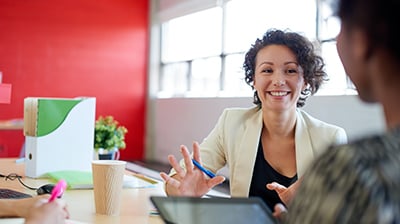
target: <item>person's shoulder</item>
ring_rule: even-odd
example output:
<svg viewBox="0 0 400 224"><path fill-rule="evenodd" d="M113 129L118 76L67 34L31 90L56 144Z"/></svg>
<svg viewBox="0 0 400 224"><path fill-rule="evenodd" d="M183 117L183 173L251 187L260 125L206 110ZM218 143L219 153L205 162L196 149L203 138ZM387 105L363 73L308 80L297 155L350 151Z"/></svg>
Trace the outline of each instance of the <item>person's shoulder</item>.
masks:
<svg viewBox="0 0 400 224"><path fill-rule="evenodd" d="M400 134L396 132L397 133L391 132L386 132L384 133L379 133L373 134L355 139L351 142L348 144L351 146L376 145L381 145L388 144L393 146L393 143L400 143Z"/></svg>
<svg viewBox="0 0 400 224"><path fill-rule="evenodd" d="M347 144L336 146L332 146L337 150L345 150L347 155L351 157L363 157L364 159L371 158L378 158L381 156L386 155L400 156L400 130L396 130L398 131L393 131L385 133L375 134L370 135L359 138L352 141Z"/></svg>
<svg viewBox="0 0 400 224"><path fill-rule="evenodd" d="M223 113L220 117L220 121L222 121L226 123L229 123L234 126L236 125L248 123L249 122L253 124L254 123L258 123L262 118L262 112L260 108L261 107L254 106L256 107L242 108L238 108L240 107L232 108L234 107L224 109Z"/></svg>
<svg viewBox="0 0 400 224"><path fill-rule="evenodd" d="M314 117L305 111L301 109L297 109L298 116L300 116L307 124L310 128L316 127L319 128L324 127L334 129L344 129L334 124L329 123L318 119Z"/></svg>
<svg viewBox="0 0 400 224"><path fill-rule="evenodd" d="M251 107L246 107L248 108L242 107L235 107L225 108L223 112L225 114L233 115L238 116L253 115L261 112L261 108L258 106L255 106Z"/></svg>

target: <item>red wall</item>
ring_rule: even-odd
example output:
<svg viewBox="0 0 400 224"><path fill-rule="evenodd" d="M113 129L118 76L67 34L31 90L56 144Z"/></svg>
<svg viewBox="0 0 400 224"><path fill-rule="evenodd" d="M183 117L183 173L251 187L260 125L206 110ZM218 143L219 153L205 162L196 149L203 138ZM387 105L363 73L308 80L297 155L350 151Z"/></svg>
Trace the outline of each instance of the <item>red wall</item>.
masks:
<svg viewBox="0 0 400 224"><path fill-rule="evenodd" d="M3 73L3 83L12 83L12 95L11 104L0 104L0 120L23 117L23 99L28 96L41 97L66 97L89 96L96 97L96 118L100 115L113 115L119 122L127 127L127 149L121 152L121 160L143 159L145 142L145 107L147 82L148 18L149 5L148 0L0 0L0 69ZM13 157L18 155L24 139L23 131L0 131L0 157Z"/></svg>

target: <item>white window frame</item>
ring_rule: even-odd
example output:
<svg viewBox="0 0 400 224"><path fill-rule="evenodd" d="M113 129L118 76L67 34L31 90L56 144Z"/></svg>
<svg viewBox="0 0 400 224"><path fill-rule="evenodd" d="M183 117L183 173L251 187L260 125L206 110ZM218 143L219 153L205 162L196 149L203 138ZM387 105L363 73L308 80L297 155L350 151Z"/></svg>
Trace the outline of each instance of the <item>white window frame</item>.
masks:
<svg viewBox="0 0 400 224"><path fill-rule="evenodd" d="M169 20L215 7L222 7L222 36L221 40L222 48L220 54L197 58L190 58L186 60L172 61L162 62L161 58L162 52L160 52L158 79L158 87L154 89L156 98L197 97L229 97L252 96L253 92L249 86L246 86L243 79L241 85L235 86L234 91L226 91L225 87L226 83L225 78L228 71L232 72L232 68L227 68L226 63L227 58L237 55L244 55L245 52L235 52L225 53L224 44L224 38L230 38L225 36L225 26L226 6L227 2L235 0L166 0L158 0L165 5L160 4L160 8L158 12L159 17L157 19L160 24ZM191 70L198 61L206 61L219 56L220 60L219 76L217 80L211 79L214 83L210 85L219 89L215 90L214 88L209 87L210 91L205 88L204 91L193 91L191 87L196 79L200 81L201 85L206 85L207 77L200 77L193 74ZM340 95L357 94L355 90L354 86L345 74L337 55L330 55L335 65L327 64L327 68L332 67L339 68L334 72L340 75L340 83L346 87L335 88L331 86L328 88L322 87L316 95ZM315 42L320 51L326 46L330 45L335 45L336 41L335 36L330 36L322 37L321 30L325 28L323 23L324 21L324 13L327 5L323 5L320 0L316 0L316 11L315 15L316 27L316 37ZM182 75L173 74L168 77L163 73L168 66L178 65L176 64L186 64L187 71ZM166 83L172 86L169 91L164 91ZM160 43L162 43L162 33L160 30ZM244 79L244 71L241 72ZM333 53L332 46L329 48ZM217 86L215 82L218 82L218 88ZM169 1L169 4L164 3ZM158 27L161 29L161 25Z"/></svg>

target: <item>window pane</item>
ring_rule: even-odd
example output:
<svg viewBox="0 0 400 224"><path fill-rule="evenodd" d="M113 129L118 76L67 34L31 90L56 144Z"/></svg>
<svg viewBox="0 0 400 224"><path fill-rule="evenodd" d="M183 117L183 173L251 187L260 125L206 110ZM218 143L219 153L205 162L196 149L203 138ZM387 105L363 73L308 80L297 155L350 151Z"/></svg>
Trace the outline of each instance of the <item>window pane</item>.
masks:
<svg viewBox="0 0 400 224"><path fill-rule="evenodd" d="M340 21L337 17L333 15L332 8L326 3L321 3L320 14L321 18L320 25L320 32L319 36L321 40L334 39L338 35L340 28Z"/></svg>
<svg viewBox="0 0 400 224"><path fill-rule="evenodd" d="M211 9L199 12L171 20L162 25L162 62L180 61L203 57L219 55L221 51L222 29L222 10L219 6Z"/></svg>
<svg viewBox="0 0 400 224"><path fill-rule="evenodd" d="M163 66L162 71L162 75L160 79L159 92L158 96L162 98L166 97L179 96L183 96L188 89L188 81L187 79L189 71L189 63L174 63L168 64Z"/></svg>
<svg viewBox="0 0 400 224"><path fill-rule="evenodd" d="M336 41L328 42L322 44L321 48L322 52L322 56L326 64L326 71L329 77L329 81L325 82L322 87L318 93L333 95L340 94L346 94L347 90L347 84L346 75L344 69L342 65L336 49Z"/></svg>
<svg viewBox="0 0 400 224"><path fill-rule="evenodd" d="M226 24L225 51L226 53L237 52L242 52L248 50L255 40L263 35L267 29L273 28L284 29L289 29L292 31L299 32L311 39L315 39L316 27L316 5L315 0L257 0L232 0L227 3L226 10Z"/></svg>
<svg viewBox="0 0 400 224"><path fill-rule="evenodd" d="M189 95L193 96L216 96L220 90L220 79L221 65L221 61L219 57L214 57L212 58L194 60L192 66L192 73L190 91Z"/></svg>
<svg viewBox="0 0 400 224"><path fill-rule="evenodd" d="M251 96L252 92L253 92L251 88L245 81L245 73L243 67L244 58L244 54L235 54L227 56L225 62L224 90L224 95L233 96Z"/></svg>

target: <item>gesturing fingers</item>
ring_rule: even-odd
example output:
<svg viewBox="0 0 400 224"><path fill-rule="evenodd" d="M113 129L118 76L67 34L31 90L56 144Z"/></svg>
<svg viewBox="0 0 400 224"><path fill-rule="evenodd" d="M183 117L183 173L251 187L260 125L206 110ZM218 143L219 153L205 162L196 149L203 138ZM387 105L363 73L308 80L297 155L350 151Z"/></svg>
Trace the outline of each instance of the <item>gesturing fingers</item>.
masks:
<svg viewBox="0 0 400 224"><path fill-rule="evenodd" d="M191 156L186 146L182 145L181 144L180 151L181 149L181 153L183 157L186 168L186 172L190 174L190 172L191 174L194 168L194 166L192 162Z"/></svg>
<svg viewBox="0 0 400 224"><path fill-rule="evenodd" d="M169 185L175 188L179 188L180 184L180 181L177 180L171 177L167 174L163 172L161 172L160 175L167 185Z"/></svg>
<svg viewBox="0 0 400 224"><path fill-rule="evenodd" d="M220 184L225 181L225 177L223 176L217 176L213 178L208 180L207 184L209 188L212 188L219 184Z"/></svg>
<svg viewBox="0 0 400 224"><path fill-rule="evenodd" d="M200 163L201 163L200 151L200 147L198 142L196 141L194 141L193 144L193 158Z"/></svg>
<svg viewBox="0 0 400 224"><path fill-rule="evenodd" d="M287 189L286 187L282 185L275 182L271 182L273 183L270 183L266 185L267 189L271 190L275 190L278 194L284 193Z"/></svg>
<svg viewBox="0 0 400 224"><path fill-rule="evenodd" d="M185 172L179 164L175 157L173 155L169 155L168 158L169 162L171 165L175 170L179 176L179 177L184 178L185 176Z"/></svg>

